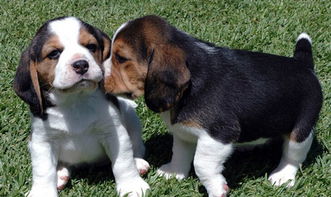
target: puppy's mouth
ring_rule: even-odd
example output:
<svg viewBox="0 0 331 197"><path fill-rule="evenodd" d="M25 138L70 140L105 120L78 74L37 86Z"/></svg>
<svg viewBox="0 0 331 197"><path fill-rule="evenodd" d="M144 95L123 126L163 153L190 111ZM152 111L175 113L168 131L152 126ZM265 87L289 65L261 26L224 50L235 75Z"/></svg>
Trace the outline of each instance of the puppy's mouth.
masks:
<svg viewBox="0 0 331 197"><path fill-rule="evenodd" d="M91 80L83 79L79 81L70 87L64 89L60 89L60 91L65 92L72 92L76 90L93 89L97 87L98 86L98 82Z"/></svg>

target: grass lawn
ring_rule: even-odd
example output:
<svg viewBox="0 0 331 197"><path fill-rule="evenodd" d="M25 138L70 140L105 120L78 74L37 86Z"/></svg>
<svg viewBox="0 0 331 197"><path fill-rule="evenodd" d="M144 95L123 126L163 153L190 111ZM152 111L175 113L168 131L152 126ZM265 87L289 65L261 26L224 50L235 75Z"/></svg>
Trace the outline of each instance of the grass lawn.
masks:
<svg viewBox="0 0 331 197"><path fill-rule="evenodd" d="M23 196L31 187L31 165L27 145L27 138L30 132L29 123L29 113L27 105L15 96L12 87L13 78L22 51L29 43L38 28L47 20L58 16L71 15L76 16L91 24L100 28L110 35L125 21L149 14L157 14L167 19L170 23L196 37L223 46L264 52L288 56L292 56L296 38L301 32L305 31L312 37L316 71L323 87L324 95L324 105L315 131L316 136L307 160L297 175L297 184L289 190L284 187L275 188L267 180L267 176L276 166L280 157L280 143L276 142L264 147L245 152L236 152L226 164L224 174L227 179L231 189L230 196L301 196L312 196L327 197L331 196L331 134L331 27L331 0L307 1L290 0L268 1L239 0L223 1L210 0L206 1L142 0L110 0L52 1L42 0L36 1L2 0L0 4L0 135L0 196ZM164 196L189 197L206 196L206 191L199 182L193 170L188 180L178 181L174 179L166 180L156 176L155 171L162 164L170 160L172 140L158 116L149 111L140 98L138 112L143 124L143 134L149 153L147 159L152 165L152 169L144 178L150 184L152 189L149 196L158 197ZM66 189L60 192L60 196L116 196L114 180L109 166L103 167L86 167L74 170L71 182Z"/></svg>

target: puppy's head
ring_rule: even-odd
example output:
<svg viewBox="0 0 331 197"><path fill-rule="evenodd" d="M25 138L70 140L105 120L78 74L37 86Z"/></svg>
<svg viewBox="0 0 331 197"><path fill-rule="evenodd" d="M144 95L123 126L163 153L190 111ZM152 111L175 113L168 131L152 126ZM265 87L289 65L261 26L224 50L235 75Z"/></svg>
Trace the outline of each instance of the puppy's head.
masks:
<svg viewBox="0 0 331 197"><path fill-rule="evenodd" d="M48 21L39 29L28 48L22 54L19 66L17 70L14 82L14 90L22 99L30 105L31 112L35 115L40 116L43 114L47 102L45 97L48 91L73 92L93 90L98 86L98 82L103 78L103 73L101 67L102 62L109 57L110 49L110 40L106 34L86 23L74 17L62 17Z"/></svg>
<svg viewBox="0 0 331 197"><path fill-rule="evenodd" d="M172 39L172 33L177 30L172 27L164 20L156 16L148 16L128 22L122 25L114 34L110 58L104 63L105 71L105 91L116 94L125 94L134 98L145 94L145 100L148 107L156 112L161 112L172 108L180 99L184 90L187 88L190 78L190 73L186 65L186 57L185 53Z"/></svg>

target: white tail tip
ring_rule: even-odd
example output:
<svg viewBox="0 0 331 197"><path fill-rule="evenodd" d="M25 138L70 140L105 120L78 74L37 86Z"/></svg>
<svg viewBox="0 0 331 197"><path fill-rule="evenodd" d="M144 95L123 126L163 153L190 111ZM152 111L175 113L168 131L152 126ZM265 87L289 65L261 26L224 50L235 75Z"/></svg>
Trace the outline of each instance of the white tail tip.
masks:
<svg viewBox="0 0 331 197"><path fill-rule="evenodd" d="M303 32L304 33L301 33L298 37L296 41L297 42L302 39L304 39L308 40L311 45L312 43L312 41L310 37L307 33Z"/></svg>

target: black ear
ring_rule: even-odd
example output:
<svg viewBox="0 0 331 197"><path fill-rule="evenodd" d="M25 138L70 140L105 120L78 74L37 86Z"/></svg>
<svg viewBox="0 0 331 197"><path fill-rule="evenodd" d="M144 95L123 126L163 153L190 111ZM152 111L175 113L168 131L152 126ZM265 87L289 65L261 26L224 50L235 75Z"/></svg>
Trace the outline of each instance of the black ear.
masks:
<svg viewBox="0 0 331 197"><path fill-rule="evenodd" d="M103 62L110 57L111 45L111 40L108 36L108 35L103 32L99 30L100 32L100 34L102 38L103 47L102 50L102 62Z"/></svg>
<svg viewBox="0 0 331 197"><path fill-rule="evenodd" d="M91 28L95 28L94 29L92 33L96 38L100 47L101 51L101 62L104 62L108 57L109 59L111 47L111 40L107 34L106 34L102 31L97 28L91 26Z"/></svg>
<svg viewBox="0 0 331 197"><path fill-rule="evenodd" d="M181 98L183 93L189 84L190 78L190 72L186 65L186 59L185 54L182 49L170 44L156 46L150 56L149 60L149 64L148 71L145 83L145 101L148 107L155 112L160 112L168 110L174 106Z"/></svg>
<svg viewBox="0 0 331 197"><path fill-rule="evenodd" d="M36 68L36 64L31 58L30 47L25 50L21 56L20 62L18 67L16 73L13 86L15 92L22 100L28 104L33 115L43 118L45 117L43 105L44 100L40 89L37 70Z"/></svg>

